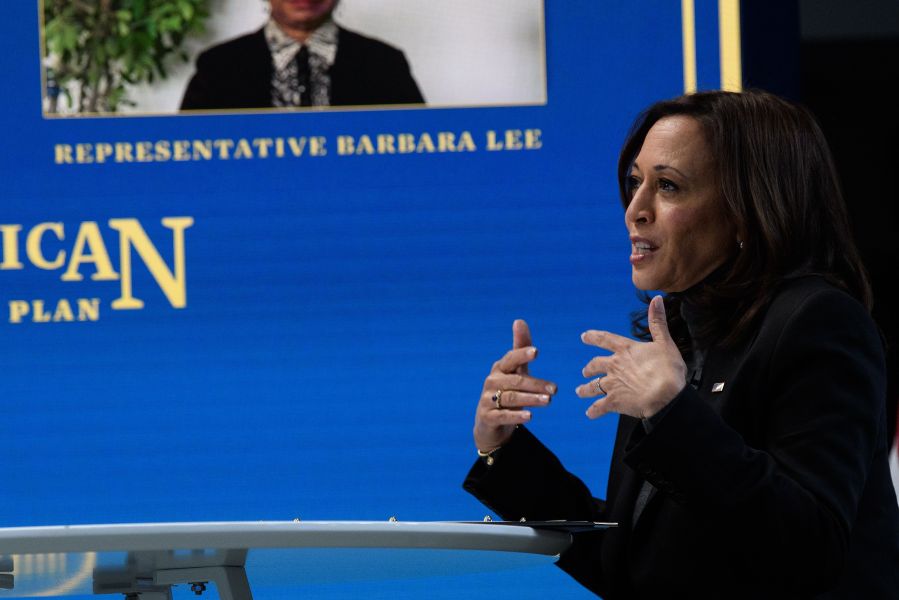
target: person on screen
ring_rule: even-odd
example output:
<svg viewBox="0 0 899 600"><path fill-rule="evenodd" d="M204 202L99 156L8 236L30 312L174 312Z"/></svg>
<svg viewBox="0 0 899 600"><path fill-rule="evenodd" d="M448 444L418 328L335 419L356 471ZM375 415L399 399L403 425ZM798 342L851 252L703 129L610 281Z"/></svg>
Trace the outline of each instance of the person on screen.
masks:
<svg viewBox="0 0 899 600"><path fill-rule="evenodd" d="M884 347L869 313L871 292L853 240L830 152L820 129L808 111L764 92L705 92L656 103L637 120L619 155L618 181L631 248L632 281L650 304L633 322L637 340L594 328L582 334L582 342L601 351L585 365L577 396L590 399L589 419L619 413L605 501L596 499L526 427L534 408L548 405L557 385L529 374L528 367L538 354L526 322L513 323L513 348L491 367L476 409L474 440L479 455L463 487L505 519L616 521L618 527L577 537L557 564L604 598L899 598L899 508L887 465ZM665 292L649 299L648 290Z"/></svg>
<svg viewBox="0 0 899 600"><path fill-rule="evenodd" d="M213 47L200 54L196 63L196 70L187 87L181 105L182 110L217 109L284 108L314 106L421 104L424 100L402 52L384 43L348 30L336 24L331 16L339 0L270 0L271 18L261 30Z"/></svg>

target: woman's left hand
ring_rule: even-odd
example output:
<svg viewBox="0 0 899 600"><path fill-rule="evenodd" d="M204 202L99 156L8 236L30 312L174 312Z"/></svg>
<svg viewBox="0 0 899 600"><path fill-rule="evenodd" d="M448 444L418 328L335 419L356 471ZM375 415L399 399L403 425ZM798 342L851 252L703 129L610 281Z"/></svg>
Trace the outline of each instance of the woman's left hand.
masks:
<svg viewBox="0 0 899 600"><path fill-rule="evenodd" d="M592 404L587 411L587 416L594 419L613 411L638 418L647 418L655 414L669 403L686 386L686 366L676 345L669 333L662 296L656 296L650 303L648 311L648 322L652 342L640 342L605 331L590 330L581 335L583 343L612 351L612 355L595 357L585 367L582 372L585 377L601 376L577 388L576 392L579 397L585 398L603 396Z"/></svg>

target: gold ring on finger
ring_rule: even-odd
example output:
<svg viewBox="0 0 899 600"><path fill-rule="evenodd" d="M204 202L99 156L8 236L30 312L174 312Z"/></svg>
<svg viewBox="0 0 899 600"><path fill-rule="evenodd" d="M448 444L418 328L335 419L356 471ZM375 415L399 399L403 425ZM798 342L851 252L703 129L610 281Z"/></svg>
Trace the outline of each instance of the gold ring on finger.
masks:
<svg viewBox="0 0 899 600"><path fill-rule="evenodd" d="M503 409L501 401L502 393L503 395L503 390L499 389L492 397L492 399L497 409Z"/></svg>

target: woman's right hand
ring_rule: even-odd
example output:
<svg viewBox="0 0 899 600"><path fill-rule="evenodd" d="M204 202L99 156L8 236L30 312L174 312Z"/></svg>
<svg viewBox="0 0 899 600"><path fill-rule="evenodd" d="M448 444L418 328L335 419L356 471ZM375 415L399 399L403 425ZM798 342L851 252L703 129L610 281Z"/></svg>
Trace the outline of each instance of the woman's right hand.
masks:
<svg viewBox="0 0 899 600"><path fill-rule="evenodd" d="M525 321L516 319L513 324L513 348L494 364L484 384L477 408L473 433L475 446L482 452L489 452L498 448L507 442L518 425L528 422L532 418L528 408L548 405L558 386L551 382L533 377L528 374L528 364L537 357L537 350L532 344L529 329Z"/></svg>

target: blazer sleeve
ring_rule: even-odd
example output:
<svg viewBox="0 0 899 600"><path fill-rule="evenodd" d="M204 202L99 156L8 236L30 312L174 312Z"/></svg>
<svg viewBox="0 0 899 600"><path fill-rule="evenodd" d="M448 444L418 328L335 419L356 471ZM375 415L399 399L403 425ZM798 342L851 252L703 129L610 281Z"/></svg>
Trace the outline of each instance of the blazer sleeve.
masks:
<svg viewBox="0 0 899 600"><path fill-rule="evenodd" d="M557 519L603 521L605 503L592 497L588 489L582 481L564 469L557 457L544 446L533 434L523 427L519 427L507 444L498 451L494 465L488 467L483 460L476 460L462 486L489 508L507 520L553 520Z"/></svg>
<svg viewBox="0 0 899 600"><path fill-rule="evenodd" d="M765 373L759 373L761 394L741 401L755 403L766 439L763 448L752 447L688 386L662 420L648 433L637 429L627 444L624 462L677 502L721 523L719 547L742 550L741 559L749 570L767 578L779 588L807 592L831 588L841 575L847 558L850 534L878 444L884 443L884 355L877 330L864 308L846 294L830 289L811 294L783 321Z"/></svg>

